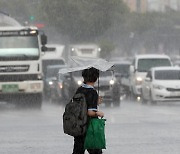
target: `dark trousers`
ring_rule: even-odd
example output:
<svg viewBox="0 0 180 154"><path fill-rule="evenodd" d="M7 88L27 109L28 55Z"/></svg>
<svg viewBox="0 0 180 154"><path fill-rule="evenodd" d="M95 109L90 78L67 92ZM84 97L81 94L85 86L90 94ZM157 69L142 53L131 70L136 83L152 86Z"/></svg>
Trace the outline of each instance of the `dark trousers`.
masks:
<svg viewBox="0 0 180 154"><path fill-rule="evenodd" d="M85 152L84 148L84 144L85 136L77 136L79 137L74 137L74 145L73 154L84 154ZM87 150L89 154L102 154L102 150L100 149L89 149Z"/></svg>

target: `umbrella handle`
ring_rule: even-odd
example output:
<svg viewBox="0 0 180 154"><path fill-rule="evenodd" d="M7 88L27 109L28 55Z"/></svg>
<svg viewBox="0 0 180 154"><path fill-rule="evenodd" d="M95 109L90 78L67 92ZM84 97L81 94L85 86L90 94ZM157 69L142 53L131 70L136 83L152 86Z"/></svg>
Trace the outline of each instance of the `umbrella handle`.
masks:
<svg viewBox="0 0 180 154"><path fill-rule="evenodd" d="M99 76L98 78L98 97L99 95Z"/></svg>

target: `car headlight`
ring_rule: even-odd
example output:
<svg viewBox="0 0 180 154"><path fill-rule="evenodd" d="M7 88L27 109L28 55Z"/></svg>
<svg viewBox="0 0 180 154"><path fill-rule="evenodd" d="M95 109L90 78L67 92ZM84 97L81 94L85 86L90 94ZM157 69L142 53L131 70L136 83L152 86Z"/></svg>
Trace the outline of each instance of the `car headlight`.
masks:
<svg viewBox="0 0 180 154"><path fill-rule="evenodd" d="M166 88L164 86L158 85L153 85L154 90L155 89L159 89L160 90Z"/></svg>
<svg viewBox="0 0 180 154"><path fill-rule="evenodd" d="M75 48L71 48L71 51L75 51Z"/></svg>
<svg viewBox="0 0 180 154"><path fill-rule="evenodd" d="M53 81L49 81L49 85L52 85L53 83Z"/></svg>
<svg viewBox="0 0 180 154"><path fill-rule="evenodd" d="M143 77L137 77L136 80L136 84L142 84L143 79L141 78Z"/></svg>
<svg viewBox="0 0 180 154"><path fill-rule="evenodd" d="M111 80L109 81L110 85L112 85L116 82L113 80Z"/></svg>
<svg viewBox="0 0 180 154"><path fill-rule="evenodd" d="M81 85L82 83L82 81L80 80L76 82L78 83L76 84Z"/></svg>
<svg viewBox="0 0 180 154"><path fill-rule="evenodd" d="M62 83L58 83L60 89L64 88L63 87L63 84Z"/></svg>

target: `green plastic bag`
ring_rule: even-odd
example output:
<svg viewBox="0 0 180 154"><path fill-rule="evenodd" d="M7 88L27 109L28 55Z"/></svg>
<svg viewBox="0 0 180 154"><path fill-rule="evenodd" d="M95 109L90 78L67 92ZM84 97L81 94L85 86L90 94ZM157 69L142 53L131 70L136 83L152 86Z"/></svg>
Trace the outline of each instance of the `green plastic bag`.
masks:
<svg viewBox="0 0 180 154"><path fill-rule="evenodd" d="M89 124L88 126L86 135L84 145L84 149L106 149L105 131L105 123L106 119L104 119L92 118L91 120L90 118Z"/></svg>

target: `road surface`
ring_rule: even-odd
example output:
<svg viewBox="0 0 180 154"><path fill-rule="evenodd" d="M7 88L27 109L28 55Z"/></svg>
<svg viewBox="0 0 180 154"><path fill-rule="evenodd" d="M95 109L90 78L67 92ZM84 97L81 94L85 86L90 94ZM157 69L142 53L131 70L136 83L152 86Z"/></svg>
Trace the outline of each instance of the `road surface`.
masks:
<svg viewBox="0 0 180 154"><path fill-rule="evenodd" d="M100 110L104 111L106 120L106 133L107 149L103 150L104 154L176 154L180 154L180 148L180 103L159 103L156 105L143 105L137 102L127 102L123 101L120 107L110 107L108 108L101 106ZM37 110L19 109L14 106L3 103L0 103L0 154L71 154L73 146L73 138L63 133L62 126L62 115L64 110L64 106L47 103L43 103L42 110Z"/></svg>

